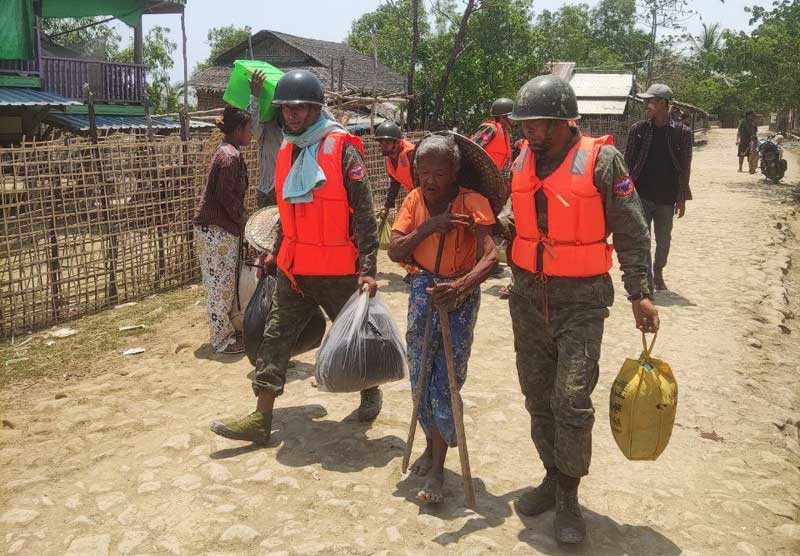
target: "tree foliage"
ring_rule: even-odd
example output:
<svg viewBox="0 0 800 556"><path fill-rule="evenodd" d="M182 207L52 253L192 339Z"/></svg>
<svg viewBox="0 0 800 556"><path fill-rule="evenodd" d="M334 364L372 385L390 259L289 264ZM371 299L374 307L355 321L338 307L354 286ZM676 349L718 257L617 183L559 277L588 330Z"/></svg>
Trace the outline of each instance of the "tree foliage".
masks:
<svg viewBox="0 0 800 556"><path fill-rule="evenodd" d="M454 63L443 96L440 124L470 131L484 118L492 101L499 96L513 97L522 83L546 70L549 61L575 61L578 71L633 71L641 88L654 81L670 84L677 98L714 113L737 112L749 109L764 112L799 105L800 95L800 0L779 0L770 8L750 8L752 29L748 33L727 31L719 23L705 22L698 36L686 35L684 25L692 10L685 0L602 0L592 8L584 3L566 4L557 10L534 11L534 0L482 0L469 19L462 49ZM419 3L429 11L420 18L419 45L414 84L420 123L430 125L437 89L450 57L466 0L435 0ZM347 42L370 57L376 45L380 62L403 74L408 74L411 42L411 0L384 0L375 11L363 15L353 23Z"/></svg>
<svg viewBox="0 0 800 556"><path fill-rule="evenodd" d="M52 38L53 42L71 49L84 56L95 59L111 61L115 59L120 49L121 38L114 28L105 23L97 23L105 19L98 17L86 17L82 18L41 18L42 32Z"/></svg>
<svg viewBox="0 0 800 556"><path fill-rule="evenodd" d="M174 67L174 60L173 56L177 48L177 44L169 39L168 35L170 28L155 26L148 31L144 38L143 47L143 62L147 68L147 79L145 88L153 113L169 113L178 111L180 104L178 88L170 82L169 70ZM134 56L132 44L118 54L116 61L132 64Z"/></svg>
<svg viewBox="0 0 800 556"><path fill-rule="evenodd" d="M232 25L211 28L207 34L207 43L211 48L209 55L206 60L197 64L193 72L195 74L213 65L214 60L220 55L248 39L251 35L252 31L249 26L240 27Z"/></svg>

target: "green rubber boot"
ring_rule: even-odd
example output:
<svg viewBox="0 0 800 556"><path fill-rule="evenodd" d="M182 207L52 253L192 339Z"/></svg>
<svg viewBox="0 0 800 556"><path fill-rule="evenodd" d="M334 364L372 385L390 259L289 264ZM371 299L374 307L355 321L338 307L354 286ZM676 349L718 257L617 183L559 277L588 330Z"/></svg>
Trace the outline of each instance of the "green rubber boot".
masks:
<svg viewBox="0 0 800 556"><path fill-rule="evenodd" d="M358 420L362 422L367 422L375 420L382 409L382 394L378 387L374 387L369 389L361 391L361 402L358 411Z"/></svg>
<svg viewBox="0 0 800 556"><path fill-rule="evenodd" d="M516 502L516 508L519 513L526 516L535 516L553 508L556 502L556 492L558 480L558 470L549 471L540 485L522 495Z"/></svg>
<svg viewBox="0 0 800 556"><path fill-rule="evenodd" d="M243 418L238 420L216 421L212 422L209 429L216 434L229 439L248 441L261 445L266 445L269 441L271 433L272 418L272 414L265 414L255 410L254 412Z"/></svg>
<svg viewBox="0 0 800 556"><path fill-rule="evenodd" d="M557 542L567 544L579 544L583 542L586 536L586 527L581 512L577 495L578 487L566 487L559 484L556 493L556 514L554 522L555 536Z"/></svg>

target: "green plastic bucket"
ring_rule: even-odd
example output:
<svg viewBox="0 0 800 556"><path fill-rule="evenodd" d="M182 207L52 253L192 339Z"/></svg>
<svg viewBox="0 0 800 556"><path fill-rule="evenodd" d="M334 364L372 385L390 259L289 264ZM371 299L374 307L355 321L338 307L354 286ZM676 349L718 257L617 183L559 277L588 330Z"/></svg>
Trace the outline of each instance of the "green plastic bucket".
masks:
<svg viewBox="0 0 800 556"><path fill-rule="evenodd" d="M247 109L250 97L250 80L254 72L258 70L263 71L266 77L262 91L259 97L259 113L261 122L272 121L275 116L275 109L272 104L272 100L277 83L284 73L283 71L266 62L253 60L235 60L233 70L223 97L224 101L233 106L242 109Z"/></svg>

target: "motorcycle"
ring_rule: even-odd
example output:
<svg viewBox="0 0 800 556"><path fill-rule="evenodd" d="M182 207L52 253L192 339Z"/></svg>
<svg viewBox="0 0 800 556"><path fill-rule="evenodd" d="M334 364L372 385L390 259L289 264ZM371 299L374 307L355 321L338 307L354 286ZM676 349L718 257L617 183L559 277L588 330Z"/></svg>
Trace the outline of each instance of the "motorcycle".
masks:
<svg viewBox="0 0 800 556"><path fill-rule="evenodd" d="M783 149L781 145L783 138L782 136L773 134L760 142L758 149L761 162L760 167L763 175L775 183L779 183L786 173L787 167L787 162L783 157Z"/></svg>

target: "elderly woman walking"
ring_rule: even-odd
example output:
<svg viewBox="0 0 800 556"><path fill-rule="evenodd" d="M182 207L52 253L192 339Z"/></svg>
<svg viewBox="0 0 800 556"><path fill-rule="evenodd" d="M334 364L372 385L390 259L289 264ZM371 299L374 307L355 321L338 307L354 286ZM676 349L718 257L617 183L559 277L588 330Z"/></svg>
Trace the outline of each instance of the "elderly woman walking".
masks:
<svg viewBox="0 0 800 556"><path fill-rule="evenodd" d="M230 313L236 297L236 275L239 259L239 245L244 219L244 197L248 185L246 162L240 150L251 142L253 134L250 124L251 117L249 113L228 105L217 125L226 135L212 156L206 185L193 219L195 238L207 300L206 305L211 336L210 343L214 352L228 354L242 353L244 349L242 342L237 336L230 318Z"/></svg>
<svg viewBox="0 0 800 556"><path fill-rule="evenodd" d="M480 284L486 280L497 262L495 247L491 232L495 219L489 201L479 193L460 187L457 181L461 156L453 136L432 135L423 140L417 147L415 165L419 186L407 195L394 223L388 254L393 261L405 263L410 273L410 292L408 306L407 347L412 391L416 386L425 365L423 350L426 316L430 303L448 310L458 385L459 389L466 379L467 369L480 302ZM432 366L420 403L419 421L426 435L427 446L423 454L412 466L412 473L428 478L417 496L421 501L436 503L443 501L444 464L448 448L456 446L456 435L440 321L438 311L434 311L429 361ZM441 234L445 236L438 274L434 274Z"/></svg>

